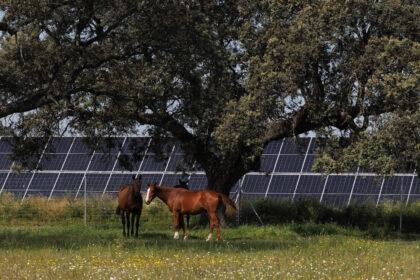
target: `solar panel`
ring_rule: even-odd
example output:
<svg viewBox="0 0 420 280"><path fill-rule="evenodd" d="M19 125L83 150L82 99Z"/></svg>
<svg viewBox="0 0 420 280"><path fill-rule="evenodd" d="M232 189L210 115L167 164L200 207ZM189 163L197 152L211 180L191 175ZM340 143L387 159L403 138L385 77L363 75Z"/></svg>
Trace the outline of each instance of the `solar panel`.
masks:
<svg viewBox="0 0 420 280"><path fill-rule="evenodd" d="M420 195L420 178L419 180L418 176L415 176L411 190L411 195ZM411 176L410 178L412 178Z"/></svg>
<svg viewBox="0 0 420 280"><path fill-rule="evenodd" d="M111 178L107 187L107 193L114 192L118 192L121 186L131 184L133 180L132 179L132 174L112 174Z"/></svg>
<svg viewBox="0 0 420 280"><path fill-rule="evenodd" d="M168 166L167 171L178 171L184 167L188 166L183 162L183 155L179 155L179 154L177 155L172 155L169 162Z"/></svg>
<svg viewBox="0 0 420 280"><path fill-rule="evenodd" d="M330 176L329 176L325 191L326 194L339 194L341 193L350 195L349 194L354 180L354 176L350 175L349 176L341 175L332 175Z"/></svg>
<svg viewBox="0 0 420 280"><path fill-rule="evenodd" d="M233 187L232 187L230 191L231 195L236 193L238 189L240 182L242 178L239 180L238 179L238 183L237 181Z"/></svg>
<svg viewBox="0 0 420 280"><path fill-rule="evenodd" d="M131 171L138 171L141 163L141 173L148 173L143 175L143 192L147 183L161 183L171 185L177 184L181 174L173 172L189 167L183 161L183 152L179 144L174 141L165 145L168 159L158 160L153 149L149 148L150 138L142 137L120 137L113 139L118 145L107 150L107 147L97 149L93 155L90 147L86 145L80 137L55 137L50 140L46 150L40 161L39 170L35 174L27 195L41 194L48 195L55 185L53 195L75 194L81 185L83 173L87 173L87 184L89 192L102 193L105 187L107 192L116 192L122 184L132 183L131 174L122 173L126 168ZM301 176L296 191L295 200L311 198L336 206L347 204L354 183L351 203L363 203L371 201L399 200L400 185L403 185L403 198L406 202L410 191L410 202L420 198L420 184L417 175L410 190L411 181L413 177L409 175L382 178L364 174L365 170L359 169L359 175L329 175L327 185L322 175L308 175L316 157L316 138L303 138L293 139L289 138L284 140L272 141L265 147L258 172L249 173L244 177L242 190L244 197L251 199L266 197L272 199L291 199L293 195L300 172L304 172ZM10 138L2 137L0 141L0 186L5 185L4 191L11 191L21 196L25 190L33 173L11 174L9 180L5 180L10 169L12 163L8 157L11 147L9 142ZM200 172L192 175L189 184L192 190L204 189L207 185L207 177ZM116 160L117 156L122 148L121 156L128 163L125 167ZM236 198L238 182L230 191L231 197ZM140 158L132 158L133 151L139 154ZM147 157L141 157L141 152L145 153L147 149ZM103 154L101 150L106 150L112 152ZM196 162L196 170L202 170ZM90 161L90 170L86 170ZM55 174L49 171L60 171ZM108 173L102 175L101 170ZM325 193L321 197L325 185ZM67 158L67 153L70 148L70 152Z"/></svg>
<svg viewBox="0 0 420 280"><path fill-rule="evenodd" d="M35 174L29 187L28 191L35 191L42 190L51 192L53 186L55 182L58 175L59 174L43 173L35 173Z"/></svg>
<svg viewBox="0 0 420 280"><path fill-rule="evenodd" d="M385 178L385 179L382 190L382 195L393 194L399 194L400 192L401 186L403 186L402 191L403 189L403 194L408 194L409 188L411 181L412 177L408 176L392 176L394 177L389 177Z"/></svg>
<svg viewBox="0 0 420 280"><path fill-rule="evenodd" d="M376 176L358 176L355 183L353 192L356 194L379 194L381 186L381 178Z"/></svg>
<svg viewBox="0 0 420 280"><path fill-rule="evenodd" d="M175 148L174 153L178 154L182 154L184 153L181 147L180 143L176 143L175 146Z"/></svg>
<svg viewBox="0 0 420 280"><path fill-rule="evenodd" d="M312 138L312 141L310 141L310 146L308 150L308 154L316 154L317 152L318 147L317 142L315 138Z"/></svg>
<svg viewBox="0 0 420 280"><path fill-rule="evenodd" d="M413 202L418 201L420 200L420 195L411 195L409 201L409 202Z"/></svg>
<svg viewBox="0 0 420 280"><path fill-rule="evenodd" d="M309 193L316 194L318 197L319 195L318 200L319 199L322 192L324 187L325 181L326 178L322 176L318 175L302 175L300 179L296 192L296 193L301 194L305 194Z"/></svg>
<svg viewBox="0 0 420 280"><path fill-rule="evenodd" d="M242 190L247 193L258 193L265 194L270 178L270 176L252 175L247 175L244 180L242 186Z"/></svg>
<svg viewBox="0 0 420 280"><path fill-rule="evenodd" d="M317 155L307 155L304 165L303 172L310 172L312 171L311 168L315 160L316 156Z"/></svg>
<svg viewBox="0 0 420 280"><path fill-rule="evenodd" d="M92 155L88 154L69 154L64 166L63 170L75 170L82 171L86 170Z"/></svg>
<svg viewBox="0 0 420 280"><path fill-rule="evenodd" d="M2 172L0 174L0 191L4 183L8 173Z"/></svg>
<svg viewBox="0 0 420 280"><path fill-rule="evenodd" d="M39 167L42 170L60 170L63 164L66 157L66 154L48 154L44 153L42 157L40 162Z"/></svg>
<svg viewBox="0 0 420 280"><path fill-rule="evenodd" d="M155 157L156 156L150 155L146 155L144 159L143 166L142 164L141 171L164 171L168 160L160 160Z"/></svg>
<svg viewBox="0 0 420 280"><path fill-rule="evenodd" d="M276 140L268 143L266 147L264 149L263 154L273 154L277 155L279 153L282 142L281 140Z"/></svg>
<svg viewBox="0 0 420 280"><path fill-rule="evenodd" d="M335 175L330 175L325 189L325 193L322 198L322 202L335 207L343 206L347 204L350 194L351 189L354 181L355 176Z"/></svg>
<svg viewBox="0 0 420 280"><path fill-rule="evenodd" d="M107 182L110 175L106 174L87 174L86 177L86 188L87 192L101 193L103 192ZM82 182L81 190L84 190L84 185L83 187L84 182ZM80 193L79 191L79 195L80 197Z"/></svg>
<svg viewBox="0 0 420 280"><path fill-rule="evenodd" d="M282 194L286 193L289 194L293 194L298 178L298 176L294 175L274 175L271 182L268 192L270 194Z"/></svg>
<svg viewBox="0 0 420 280"><path fill-rule="evenodd" d="M9 137L2 137L0 140L0 153L10 153L12 151L11 140L13 138Z"/></svg>
<svg viewBox="0 0 420 280"><path fill-rule="evenodd" d="M275 169L276 172L300 172L305 156L303 155L280 155L279 158L277 165Z"/></svg>
<svg viewBox="0 0 420 280"><path fill-rule="evenodd" d="M93 152L93 148L87 145L86 140L86 138L82 137L77 137L74 142L72 147L70 151L70 153L81 153L88 154Z"/></svg>
<svg viewBox="0 0 420 280"><path fill-rule="evenodd" d="M182 175L180 174L165 174L163 178L162 185L171 186L173 186L179 184L179 179L180 179Z"/></svg>
<svg viewBox="0 0 420 280"><path fill-rule="evenodd" d="M261 158L260 168L259 171L266 172L271 172L274 170L274 166L277 158L277 155L262 155Z"/></svg>
<svg viewBox="0 0 420 280"><path fill-rule="evenodd" d="M92 161L89 167L89 170L94 171L111 171L115 163L117 158L117 154L106 155L108 154L94 154L92 160Z"/></svg>
<svg viewBox="0 0 420 280"><path fill-rule="evenodd" d="M84 175L79 173L80 174L74 173L75 174L69 173L61 173L58 178L54 191L54 196L56 192L68 192L75 193L78 189L82 180Z"/></svg>
<svg viewBox="0 0 420 280"><path fill-rule="evenodd" d="M19 192L23 191L24 192L25 191L32 176L32 173L24 173L18 174L14 173L10 173L5 185L4 190L8 190L11 191L11 190Z"/></svg>
<svg viewBox="0 0 420 280"><path fill-rule="evenodd" d="M207 186L207 179L205 175L197 174L193 174L195 175L192 175L189 182L189 186L190 190L196 190L205 189Z"/></svg>
<svg viewBox="0 0 420 280"><path fill-rule="evenodd" d="M309 138L299 138L295 140L291 138L286 138L284 141L283 147L281 153L282 154L305 154L310 140Z"/></svg>
<svg viewBox="0 0 420 280"><path fill-rule="evenodd" d="M162 178L162 173L153 173L151 174L142 174L142 191L146 191L146 187L148 183L152 184L155 183L159 184Z"/></svg>
<svg viewBox="0 0 420 280"><path fill-rule="evenodd" d="M51 153L67 153L74 139L74 137L55 137L50 140L46 150L46 152Z"/></svg>
<svg viewBox="0 0 420 280"><path fill-rule="evenodd" d="M6 171L10 170L11 164L12 166L12 161L10 159L8 154L4 154L4 156L0 157L0 170L4 170Z"/></svg>
<svg viewBox="0 0 420 280"><path fill-rule="evenodd" d="M124 137L113 137L111 138L107 138L102 141L98 147L96 147L96 152L103 153L110 153L110 154L114 153L116 154L122 151L123 144L125 144L124 141Z"/></svg>
<svg viewBox="0 0 420 280"><path fill-rule="evenodd" d="M119 160L117 160L116 167L115 165L114 171L138 171L140 165L143 157L137 158L137 156L135 157L131 154L120 154L119 156ZM128 166L123 165L123 163L127 165Z"/></svg>
<svg viewBox="0 0 420 280"><path fill-rule="evenodd" d="M146 137L128 137L122 148L122 152L125 153L134 153L136 152L142 154L146 151L150 138Z"/></svg>

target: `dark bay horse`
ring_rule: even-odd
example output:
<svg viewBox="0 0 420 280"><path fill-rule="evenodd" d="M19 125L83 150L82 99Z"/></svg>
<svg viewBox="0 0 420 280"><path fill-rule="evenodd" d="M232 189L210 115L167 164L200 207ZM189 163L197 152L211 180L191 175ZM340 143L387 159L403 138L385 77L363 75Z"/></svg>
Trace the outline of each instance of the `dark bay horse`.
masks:
<svg viewBox="0 0 420 280"><path fill-rule="evenodd" d="M217 211L220 207L228 205L236 210L235 203L226 195L212 191L190 191L180 188L171 188L157 185L156 183L147 185L146 204L150 204L152 200L156 197L160 198L169 208L173 215L174 232L174 239L179 239L180 219L182 214L198 214L204 211L206 211L210 220L210 233L206 240L207 241L212 240L213 230L215 226L217 229L217 240L221 239L219 220L217 216ZM185 241L188 237L188 229L183 228Z"/></svg>
<svg viewBox="0 0 420 280"><path fill-rule="evenodd" d="M116 214L121 216L122 223L123 227L123 236L130 236L130 214L131 216L131 235L134 236L134 224L135 222L136 229L135 236L138 237L139 221L142 210L143 200L140 192L141 188L141 176L137 177L133 175L133 181L131 185L124 185L120 187L118 195L118 205L116 210ZM126 224L127 226L127 233L126 230Z"/></svg>

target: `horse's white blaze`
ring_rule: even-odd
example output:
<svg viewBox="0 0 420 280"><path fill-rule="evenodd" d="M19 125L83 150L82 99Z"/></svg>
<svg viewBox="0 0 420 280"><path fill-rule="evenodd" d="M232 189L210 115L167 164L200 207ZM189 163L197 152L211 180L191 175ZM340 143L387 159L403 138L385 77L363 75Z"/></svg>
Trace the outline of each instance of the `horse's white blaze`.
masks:
<svg viewBox="0 0 420 280"><path fill-rule="evenodd" d="M174 235L174 239L179 239L179 232L177 231L175 231Z"/></svg>
<svg viewBox="0 0 420 280"><path fill-rule="evenodd" d="M149 200L150 194L150 188L147 189L146 198L146 202L150 201Z"/></svg>
<svg viewBox="0 0 420 280"><path fill-rule="evenodd" d="M206 241L208 241L212 240L212 233L210 233L207 238Z"/></svg>

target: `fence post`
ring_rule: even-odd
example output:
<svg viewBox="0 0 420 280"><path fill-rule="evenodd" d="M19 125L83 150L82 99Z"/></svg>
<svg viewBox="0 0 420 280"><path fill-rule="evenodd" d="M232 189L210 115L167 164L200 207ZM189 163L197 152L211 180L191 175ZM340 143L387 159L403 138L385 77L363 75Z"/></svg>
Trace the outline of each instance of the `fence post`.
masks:
<svg viewBox="0 0 420 280"><path fill-rule="evenodd" d="M402 230L403 216L403 185L401 182L400 187L400 209L399 226L399 231L400 235L402 234Z"/></svg>
<svg viewBox="0 0 420 280"><path fill-rule="evenodd" d="M84 225L87 226L87 181L86 183L87 178L88 177L84 176Z"/></svg>
<svg viewBox="0 0 420 280"><path fill-rule="evenodd" d="M242 189L242 185L243 179L239 181L238 189L237 202L237 206L236 223L238 227L240 223L240 211L241 201Z"/></svg>

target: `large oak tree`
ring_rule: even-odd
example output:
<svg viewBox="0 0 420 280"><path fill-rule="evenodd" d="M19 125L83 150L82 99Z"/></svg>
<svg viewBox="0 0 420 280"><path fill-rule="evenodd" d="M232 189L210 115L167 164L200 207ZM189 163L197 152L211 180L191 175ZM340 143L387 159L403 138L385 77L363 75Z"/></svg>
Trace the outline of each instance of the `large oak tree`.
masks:
<svg viewBox="0 0 420 280"><path fill-rule="evenodd" d="M66 128L91 137L118 135L135 132L139 125L148 125L148 132L157 139L176 138L191 161L196 161L206 172L210 188L226 193L242 175L251 170L258 170L261 153L269 141L313 131L327 135L332 130L338 131L353 143L368 143L366 134L378 121L382 123L419 113L419 28L420 8L415 1L156 1L92 1L30 1L0 2L4 15L0 22L0 118L14 115L9 122L10 129L19 137L16 152L28 146L33 153L42 148L42 140L27 146L32 136L42 136L44 140ZM338 166L334 161L340 161L341 147L329 146L322 166L329 170ZM415 149L418 138L409 138L415 143L406 147ZM413 162L413 157L406 157L403 162ZM399 154L389 153L390 158Z"/></svg>

